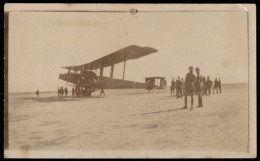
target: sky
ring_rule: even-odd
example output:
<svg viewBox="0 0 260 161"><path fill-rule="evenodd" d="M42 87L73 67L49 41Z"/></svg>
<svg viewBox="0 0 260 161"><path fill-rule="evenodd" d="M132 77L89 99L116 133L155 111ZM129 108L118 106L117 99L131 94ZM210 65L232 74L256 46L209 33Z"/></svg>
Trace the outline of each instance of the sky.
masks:
<svg viewBox="0 0 260 161"><path fill-rule="evenodd" d="M132 45L144 46L155 48L159 52L134 60L130 60L126 62L126 68L125 79L135 81L144 82L144 77L155 76L159 76L166 77L169 86L172 77L185 77L189 66L199 67L203 76L210 76L212 81L216 77L221 77L222 83L247 83L248 78L247 18L245 13L241 12L141 12L134 15L127 12L108 13L100 12L12 12L9 17L8 76L8 84L9 92L32 92L38 89L41 91L56 91L58 86L65 86L66 82L58 79L60 73L68 72L60 67L72 65L79 65L87 63L125 47ZM123 68L123 63L115 64L114 75L115 78L122 78ZM104 75L109 77L110 67L104 69Z"/></svg>

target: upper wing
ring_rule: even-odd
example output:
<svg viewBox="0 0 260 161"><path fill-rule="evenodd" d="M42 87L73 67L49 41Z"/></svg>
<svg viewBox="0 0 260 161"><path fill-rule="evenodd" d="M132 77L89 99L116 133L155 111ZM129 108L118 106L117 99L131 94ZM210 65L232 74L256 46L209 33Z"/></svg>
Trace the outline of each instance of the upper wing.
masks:
<svg viewBox="0 0 260 161"><path fill-rule="evenodd" d="M114 64L116 64L122 62L126 60L135 59L151 54L156 52L159 51L155 49L150 47L142 47L134 45L132 45L125 48L119 50L103 57L89 63L88 63L81 65L75 66L71 66L61 67L70 70L85 70L98 69L104 67L110 66Z"/></svg>

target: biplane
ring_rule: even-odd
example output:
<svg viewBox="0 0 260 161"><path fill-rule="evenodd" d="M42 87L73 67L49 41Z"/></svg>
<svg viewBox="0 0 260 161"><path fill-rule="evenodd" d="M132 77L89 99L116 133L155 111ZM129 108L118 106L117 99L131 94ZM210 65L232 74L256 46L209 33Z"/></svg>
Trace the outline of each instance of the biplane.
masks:
<svg viewBox="0 0 260 161"><path fill-rule="evenodd" d="M165 77L146 77L145 80L146 87L145 88L150 91L151 90L155 88L158 89L162 89L166 87L167 83L165 79Z"/></svg>
<svg viewBox="0 0 260 161"><path fill-rule="evenodd" d="M78 95L87 96L91 96L91 93L102 88L145 88L145 83L136 82L132 81L124 80L125 75L126 61L128 60L137 59L156 52L159 50L149 47L142 47L134 45L131 45L100 58L89 63L84 64L76 66L71 66L61 67L68 70L68 72L64 74L59 74L59 79L60 79L73 84L72 86L75 86L75 92L80 94ZM113 79L114 67L115 65L124 61L124 67L123 72L122 79ZM110 77L103 76L103 70L106 66L111 68L110 73ZM93 71L99 70L99 76Z"/></svg>

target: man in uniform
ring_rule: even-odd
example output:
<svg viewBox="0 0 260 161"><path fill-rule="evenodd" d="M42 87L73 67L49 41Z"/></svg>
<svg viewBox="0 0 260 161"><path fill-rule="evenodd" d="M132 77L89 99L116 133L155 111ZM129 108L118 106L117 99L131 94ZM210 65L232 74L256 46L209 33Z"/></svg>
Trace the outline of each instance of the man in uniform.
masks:
<svg viewBox="0 0 260 161"><path fill-rule="evenodd" d="M180 94L179 89L179 83L180 85L179 81L179 77L178 77L175 84L176 92L176 96L178 99Z"/></svg>
<svg viewBox="0 0 260 161"><path fill-rule="evenodd" d="M171 89L170 87L171 92L171 96L174 96L175 82L173 77L171 83Z"/></svg>
<svg viewBox="0 0 260 161"><path fill-rule="evenodd" d="M150 92L153 88L153 85L151 80L147 80L146 84L146 88L148 91L149 94Z"/></svg>
<svg viewBox="0 0 260 161"><path fill-rule="evenodd" d="M76 97L80 97L80 87L78 86L77 85L75 89Z"/></svg>
<svg viewBox="0 0 260 161"><path fill-rule="evenodd" d="M217 92L218 94L218 82L217 78L215 78L213 90L213 95L216 88Z"/></svg>
<svg viewBox="0 0 260 161"><path fill-rule="evenodd" d="M63 85L60 89L61 96L63 99L64 90L63 89Z"/></svg>
<svg viewBox="0 0 260 161"><path fill-rule="evenodd" d="M193 108L193 101L194 89L195 77L196 77L193 73L193 68L191 65L189 68L189 73L186 74L185 81L185 91L184 95L185 99L185 107L184 105L183 109L187 109L187 96L191 96L191 111Z"/></svg>
<svg viewBox="0 0 260 161"><path fill-rule="evenodd" d="M66 86L64 90L65 94L65 97L67 97L68 91L67 87Z"/></svg>
<svg viewBox="0 0 260 161"><path fill-rule="evenodd" d="M176 93L177 97L178 98L182 97L182 88L181 90L182 86L182 83L179 76L178 75L178 80L176 82L176 91L177 95Z"/></svg>
<svg viewBox="0 0 260 161"><path fill-rule="evenodd" d="M75 88L73 86L72 91L72 97L76 96L75 95Z"/></svg>
<svg viewBox="0 0 260 161"><path fill-rule="evenodd" d="M207 77L207 82L206 80L207 84L207 88L206 91L209 95L210 97L212 85L212 81L210 79L208 75Z"/></svg>
<svg viewBox="0 0 260 161"><path fill-rule="evenodd" d="M203 77L202 86L203 84L202 89L202 96L206 95L207 97L207 82L205 77Z"/></svg>
<svg viewBox="0 0 260 161"><path fill-rule="evenodd" d="M219 76L218 87L221 95L222 90L221 89L221 80Z"/></svg>
<svg viewBox="0 0 260 161"><path fill-rule="evenodd" d="M185 89L185 82L183 78L181 80L182 84L182 88L181 86L182 92L182 97L184 95Z"/></svg>
<svg viewBox="0 0 260 161"><path fill-rule="evenodd" d="M200 73L200 70L197 66L196 71L196 75L197 73L196 80L196 91L197 89L196 93L198 94L198 107L203 107L202 97L203 83L203 77Z"/></svg>
<svg viewBox="0 0 260 161"><path fill-rule="evenodd" d="M39 92L38 88L36 92L37 98L39 98Z"/></svg>
<svg viewBox="0 0 260 161"><path fill-rule="evenodd" d="M103 94L105 97L105 93L102 85L100 85L100 89L101 91L100 96Z"/></svg>

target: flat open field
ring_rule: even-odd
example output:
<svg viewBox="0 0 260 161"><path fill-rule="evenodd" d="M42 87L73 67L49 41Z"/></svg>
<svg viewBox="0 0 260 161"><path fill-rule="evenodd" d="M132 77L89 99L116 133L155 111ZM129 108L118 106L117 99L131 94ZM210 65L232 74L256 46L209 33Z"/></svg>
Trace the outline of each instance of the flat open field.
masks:
<svg viewBox="0 0 260 161"><path fill-rule="evenodd" d="M204 108L196 108L193 111L180 109L184 106L184 99L176 99L176 97L169 97L170 93L169 88L162 90L154 90L150 93L142 89L106 89L106 97L99 97L99 91L93 94L92 98L74 98L58 99L56 93L43 93L38 101L35 97L35 94L9 94L9 145L10 149L52 150L215 150L247 152L248 126L248 105L247 84L242 85L233 85L223 86L223 90L222 94L215 94L208 97L203 97ZM197 107L197 95L193 104ZM188 108L190 108L190 98L188 98Z"/></svg>

